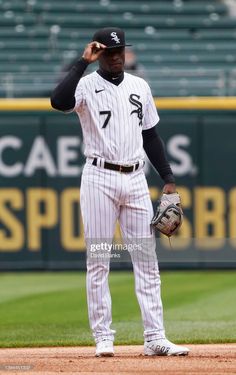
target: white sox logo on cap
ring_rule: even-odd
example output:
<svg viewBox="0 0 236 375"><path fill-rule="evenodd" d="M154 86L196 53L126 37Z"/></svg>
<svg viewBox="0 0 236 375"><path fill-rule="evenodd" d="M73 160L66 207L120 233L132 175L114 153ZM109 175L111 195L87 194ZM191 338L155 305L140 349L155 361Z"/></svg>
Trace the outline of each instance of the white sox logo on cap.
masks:
<svg viewBox="0 0 236 375"><path fill-rule="evenodd" d="M107 48L112 49L110 48L120 47L131 46L128 44L126 44L125 39L125 34L123 30L119 28L115 27L106 27L108 28L103 28L97 31L93 36L93 41L104 44Z"/></svg>
<svg viewBox="0 0 236 375"><path fill-rule="evenodd" d="M110 34L113 40L118 44L120 43L120 39L118 37L116 32L113 32Z"/></svg>

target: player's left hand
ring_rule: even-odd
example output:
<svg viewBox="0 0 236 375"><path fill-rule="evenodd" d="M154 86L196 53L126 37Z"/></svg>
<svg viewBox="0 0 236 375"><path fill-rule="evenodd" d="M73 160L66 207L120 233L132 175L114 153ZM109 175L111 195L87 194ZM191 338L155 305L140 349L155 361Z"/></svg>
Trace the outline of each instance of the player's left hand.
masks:
<svg viewBox="0 0 236 375"><path fill-rule="evenodd" d="M163 190L163 194L169 194L176 193L176 187L175 183L168 183L164 185Z"/></svg>

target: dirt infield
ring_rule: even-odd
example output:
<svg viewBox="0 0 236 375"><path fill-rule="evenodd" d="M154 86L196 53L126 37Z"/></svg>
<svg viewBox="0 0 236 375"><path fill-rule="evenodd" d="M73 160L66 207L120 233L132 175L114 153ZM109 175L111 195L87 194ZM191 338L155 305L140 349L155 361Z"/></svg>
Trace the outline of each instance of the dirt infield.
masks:
<svg viewBox="0 0 236 375"><path fill-rule="evenodd" d="M236 344L219 344L215 345L188 345L191 351L188 357L146 357L142 355L143 346L117 346L115 349L116 356L112 358L94 358L94 347L34 348L6 349L0 349L0 374L7 375L7 373L14 374L23 373L29 375L40 375L49 374L51 375L60 373L71 374L111 374L115 375L120 374L166 374L175 374L179 375L186 374L204 374L211 375L236 374Z"/></svg>

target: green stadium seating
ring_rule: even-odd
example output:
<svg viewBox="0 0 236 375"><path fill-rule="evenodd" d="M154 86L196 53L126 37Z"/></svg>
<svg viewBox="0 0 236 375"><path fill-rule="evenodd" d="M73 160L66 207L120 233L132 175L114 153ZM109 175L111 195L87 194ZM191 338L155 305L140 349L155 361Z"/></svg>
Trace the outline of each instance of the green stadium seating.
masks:
<svg viewBox="0 0 236 375"><path fill-rule="evenodd" d="M111 13L122 13L126 12L138 14L162 14L166 15L173 14L208 14L214 12L218 14L226 14L227 9L224 3L213 1L191 1L187 2L161 1L144 1L140 2L134 1L112 1L108 2L96 1L57 1L53 0L41 1L9 0L0 3L0 10L5 11L10 10L15 12L22 11L22 12L29 11L33 12L35 14L39 14L43 12L52 13L59 13L63 14L68 13L72 14L76 12L81 13L94 13L98 14Z"/></svg>
<svg viewBox="0 0 236 375"><path fill-rule="evenodd" d="M0 25L3 26L14 26L18 24L31 25L32 25L36 24L37 20L36 16L33 14L26 13L20 12L15 12L7 11L3 13L0 13Z"/></svg>
<svg viewBox="0 0 236 375"><path fill-rule="evenodd" d="M141 1L121 0L82 0L78 1L74 0L0 0L0 96L26 97L28 95L32 97L49 95L56 82L60 79L62 69L80 56L84 48L97 28L113 25L126 29L127 40L132 44L138 59L145 71L145 75L151 86L154 95L162 96L205 95L231 95L236 93L235 72L236 54L234 50L236 35L236 19L229 16L228 8L223 1L213 0L145 0ZM94 68L89 66L88 72Z"/></svg>
<svg viewBox="0 0 236 375"><path fill-rule="evenodd" d="M44 75L44 73L52 72L50 73L53 74L57 74L61 69L61 62L57 62L57 65L53 62L47 62L47 64L44 64L36 62L27 62L23 63L15 62L10 62L4 63L6 62L1 62L0 65L0 73L9 73L10 75L13 73L18 73L33 72L38 75L40 74Z"/></svg>
<svg viewBox="0 0 236 375"><path fill-rule="evenodd" d="M169 15L165 17L160 15L143 15L125 14L119 15L112 13L114 14L109 14L109 24L112 26L116 25L127 29L135 27L138 28L142 28L148 25L157 28L167 28L171 29L176 28L200 28L198 27L207 28L215 27L222 28L236 26L236 20L227 17L217 18L219 17L214 18L208 15ZM66 27L72 26L76 28L79 24L80 28L85 27L89 24L93 27L105 27L107 24L107 14L99 14L95 13L87 14L80 13L66 14L43 13L40 19L43 24L48 25L60 24L61 26Z"/></svg>

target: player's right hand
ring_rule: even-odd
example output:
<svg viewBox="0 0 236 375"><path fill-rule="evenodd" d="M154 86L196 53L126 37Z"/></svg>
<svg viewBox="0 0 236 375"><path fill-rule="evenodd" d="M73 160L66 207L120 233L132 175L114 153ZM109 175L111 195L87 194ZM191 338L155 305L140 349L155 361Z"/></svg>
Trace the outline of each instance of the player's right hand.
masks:
<svg viewBox="0 0 236 375"><path fill-rule="evenodd" d="M95 62L103 52L106 48L106 47L104 44L94 41L87 45L84 51L82 56L84 60L85 60L89 63Z"/></svg>

